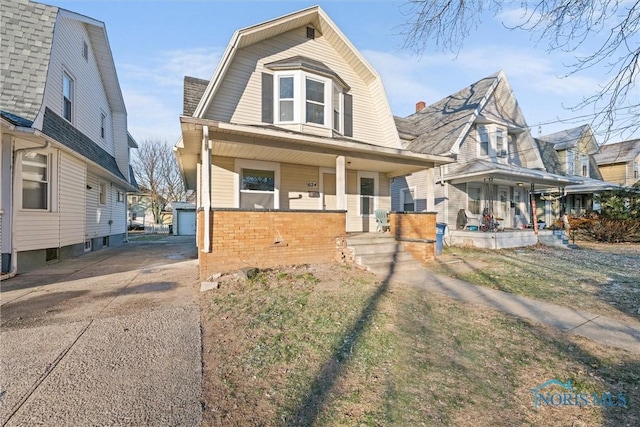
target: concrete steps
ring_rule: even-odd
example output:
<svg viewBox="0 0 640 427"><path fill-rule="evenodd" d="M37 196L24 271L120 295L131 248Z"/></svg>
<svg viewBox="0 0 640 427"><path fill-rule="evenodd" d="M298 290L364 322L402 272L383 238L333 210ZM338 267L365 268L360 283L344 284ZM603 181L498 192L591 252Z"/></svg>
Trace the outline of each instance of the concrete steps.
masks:
<svg viewBox="0 0 640 427"><path fill-rule="evenodd" d="M538 236L538 241L543 244L549 246L570 248L573 246L569 244L568 238L563 230L541 230Z"/></svg>
<svg viewBox="0 0 640 427"><path fill-rule="evenodd" d="M391 272L416 270L422 268L421 263L413 258L412 254L404 251L404 246L393 237L387 233L364 233L356 235L347 238L347 247L352 252L355 263L378 275L385 276Z"/></svg>

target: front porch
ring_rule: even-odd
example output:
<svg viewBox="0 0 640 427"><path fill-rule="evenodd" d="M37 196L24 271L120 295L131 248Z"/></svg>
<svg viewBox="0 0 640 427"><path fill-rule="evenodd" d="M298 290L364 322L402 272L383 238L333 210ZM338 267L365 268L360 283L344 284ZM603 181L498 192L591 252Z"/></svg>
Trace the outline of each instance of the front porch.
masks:
<svg viewBox="0 0 640 427"><path fill-rule="evenodd" d="M444 244L450 246L463 246L486 249L502 249L522 247L535 245L541 243L548 245L556 245L556 241L565 246L561 230L539 230L537 235L533 229L511 229L500 231L487 231L449 230L448 227L444 237Z"/></svg>

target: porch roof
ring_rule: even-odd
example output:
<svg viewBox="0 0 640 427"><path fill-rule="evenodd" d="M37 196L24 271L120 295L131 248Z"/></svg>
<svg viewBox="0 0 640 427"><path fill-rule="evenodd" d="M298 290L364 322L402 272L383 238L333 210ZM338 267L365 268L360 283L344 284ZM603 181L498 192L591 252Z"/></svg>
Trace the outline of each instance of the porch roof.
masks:
<svg viewBox="0 0 640 427"><path fill-rule="evenodd" d="M540 191L541 194L563 193L567 194L595 193L623 188L619 185L608 182L586 177L581 177L582 183L571 185L564 187L547 188Z"/></svg>
<svg viewBox="0 0 640 427"><path fill-rule="evenodd" d="M197 174L196 169L202 145L203 127L208 125L210 139L213 143L213 156L251 159L332 168L336 166L336 156L344 156L348 169L376 171L386 173L391 177L401 176L443 164L451 163L453 159L449 157L424 154L396 148L383 147L344 137L326 137L288 130L273 126L239 124L182 116L180 120L182 129L182 138L176 145L177 156L188 188L195 188Z"/></svg>
<svg viewBox="0 0 640 427"><path fill-rule="evenodd" d="M455 184L459 183L481 181L485 179L492 179L494 183L501 183L512 185L515 183L522 184L532 184L548 188L553 187L568 186L574 184L582 184L582 178L565 176L553 174L542 170L529 169L509 164L495 163L487 160L478 159L452 167L440 180L442 182L450 182Z"/></svg>

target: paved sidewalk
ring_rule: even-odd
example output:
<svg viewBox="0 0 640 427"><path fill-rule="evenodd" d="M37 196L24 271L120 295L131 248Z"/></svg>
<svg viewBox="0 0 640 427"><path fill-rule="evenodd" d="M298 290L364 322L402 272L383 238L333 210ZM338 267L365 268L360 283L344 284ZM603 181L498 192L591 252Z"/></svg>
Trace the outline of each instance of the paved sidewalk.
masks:
<svg viewBox="0 0 640 427"><path fill-rule="evenodd" d="M135 242L91 253L18 276L0 283L1 324L0 333L0 425L201 425L201 350L200 319L197 297L198 272L194 240L170 236L153 242Z"/></svg>
<svg viewBox="0 0 640 427"><path fill-rule="evenodd" d="M564 331L585 337L605 345L617 347L640 354L640 322L632 322L626 323L603 316L566 307L471 284L454 278L435 274L424 269L419 271L402 271L394 272L392 280L409 284L431 292L443 293L453 298L467 302L485 305L500 311L543 324L549 325Z"/></svg>

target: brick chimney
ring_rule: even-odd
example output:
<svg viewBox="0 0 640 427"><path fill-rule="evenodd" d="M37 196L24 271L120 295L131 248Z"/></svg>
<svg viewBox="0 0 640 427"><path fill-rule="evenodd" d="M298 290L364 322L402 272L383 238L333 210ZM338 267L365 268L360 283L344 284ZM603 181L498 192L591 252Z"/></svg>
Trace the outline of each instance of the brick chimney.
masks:
<svg viewBox="0 0 640 427"><path fill-rule="evenodd" d="M416 113L420 111L426 107L426 103L424 101L420 101L416 103Z"/></svg>

